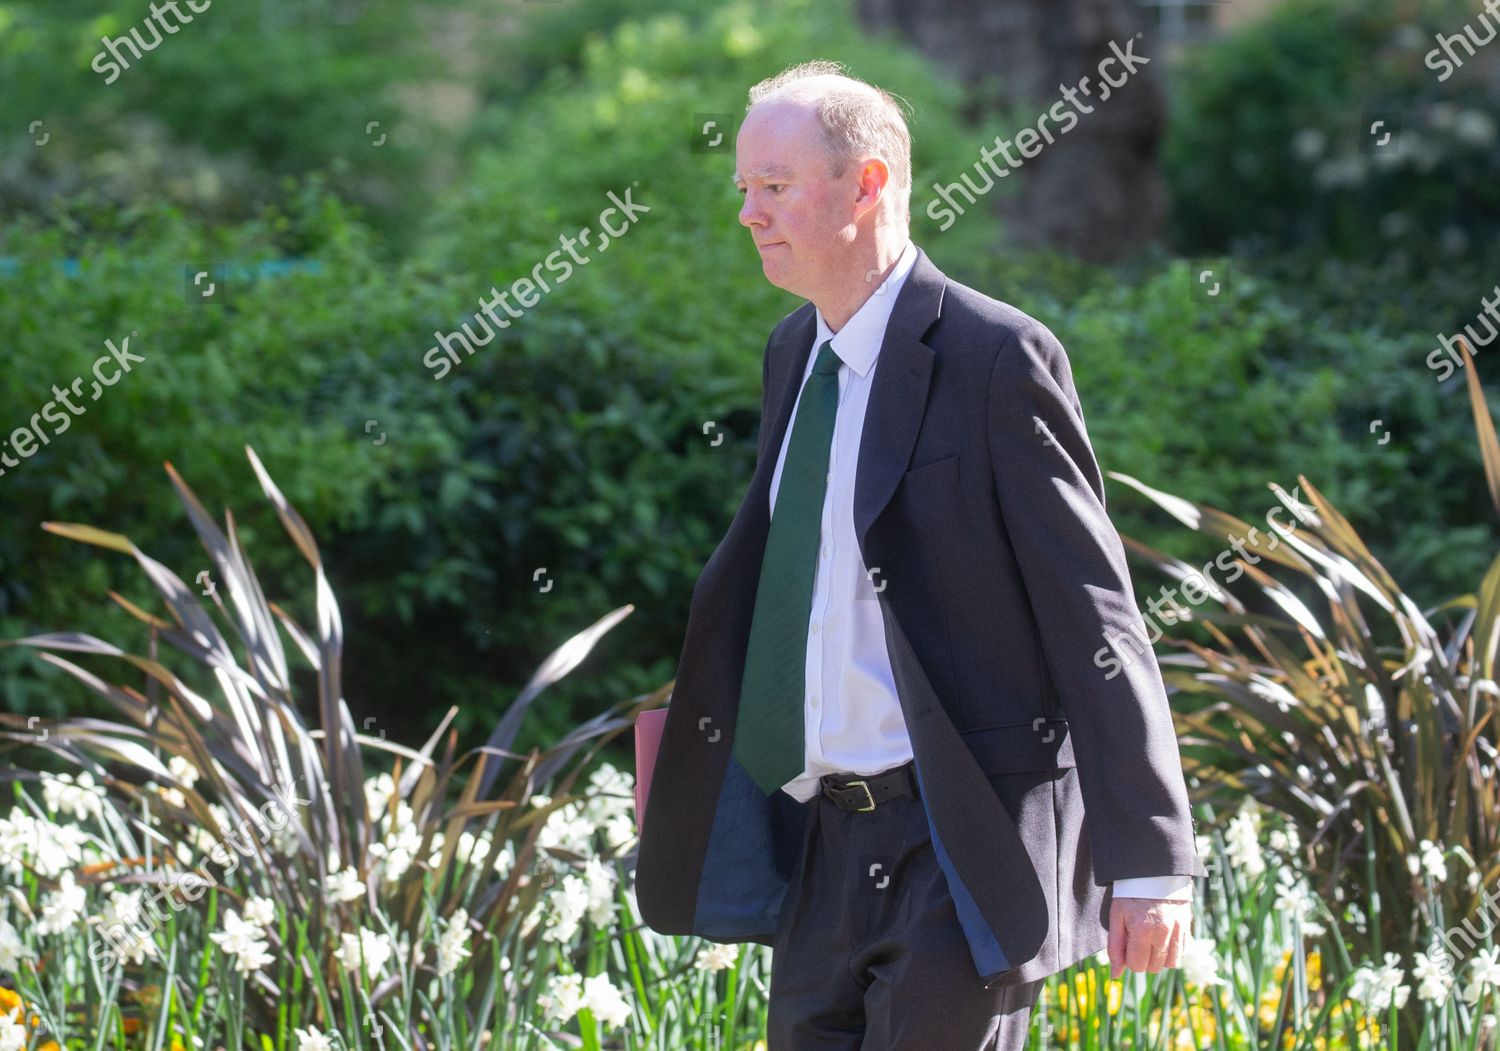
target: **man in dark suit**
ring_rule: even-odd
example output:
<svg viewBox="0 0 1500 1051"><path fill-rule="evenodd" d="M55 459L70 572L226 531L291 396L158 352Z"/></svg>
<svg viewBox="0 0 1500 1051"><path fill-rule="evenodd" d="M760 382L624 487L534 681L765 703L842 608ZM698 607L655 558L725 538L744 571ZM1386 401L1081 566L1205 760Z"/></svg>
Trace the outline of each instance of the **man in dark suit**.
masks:
<svg viewBox="0 0 1500 1051"><path fill-rule="evenodd" d="M644 920L657 931L772 945L769 1051L1022 1048L1042 978L1107 948L1114 974L1176 967L1191 927L1191 877L1207 875L1197 855L1177 744L1158 665L1150 654L1108 674L1092 657L1110 637L1145 634L1063 349L1040 321L948 278L909 240L910 140L901 110L886 93L819 61L795 67L755 87L735 145L741 212L770 282L809 300L778 323L765 349L759 459L743 503L698 579L642 828L635 889Z"/></svg>

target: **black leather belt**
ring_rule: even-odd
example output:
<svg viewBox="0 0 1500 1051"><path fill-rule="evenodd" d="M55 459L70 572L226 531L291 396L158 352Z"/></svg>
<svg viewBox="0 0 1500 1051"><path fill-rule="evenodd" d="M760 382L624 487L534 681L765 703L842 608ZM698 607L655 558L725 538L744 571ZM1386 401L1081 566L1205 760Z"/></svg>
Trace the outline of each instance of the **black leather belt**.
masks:
<svg viewBox="0 0 1500 1051"><path fill-rule="evenodd" d="M872 811L881 803L900 798L920 798L914 770L914 761L909 760L902 765L874 775L864 775L849 773L826 774L820 779L822 792L842 809L852 811Z"/></svg>

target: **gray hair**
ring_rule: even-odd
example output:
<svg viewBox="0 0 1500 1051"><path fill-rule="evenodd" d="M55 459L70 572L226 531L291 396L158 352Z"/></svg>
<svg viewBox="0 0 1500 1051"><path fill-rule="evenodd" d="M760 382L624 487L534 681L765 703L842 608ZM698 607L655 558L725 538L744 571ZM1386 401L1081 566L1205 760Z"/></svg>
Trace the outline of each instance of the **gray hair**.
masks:
<svg viewBox="0 0 1500 1051"><path fill-rule="evenodd" d="M912 183L910 134L902 107L891 93L847 75L843 64L825 59L800 63L754 85L749 91L747 112L762 101L817 101L816 117L831 165L830 176L839 178L849 164L868 154L879 158L889 167L891 178L889 186L897 192L898 217L909 226Z"/></svg>

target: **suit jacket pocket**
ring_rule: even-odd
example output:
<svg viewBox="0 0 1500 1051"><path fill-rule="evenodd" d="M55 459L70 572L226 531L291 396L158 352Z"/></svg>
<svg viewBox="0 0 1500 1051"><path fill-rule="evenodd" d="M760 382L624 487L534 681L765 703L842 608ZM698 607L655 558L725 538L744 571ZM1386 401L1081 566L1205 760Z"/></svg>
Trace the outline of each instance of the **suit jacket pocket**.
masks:
<svg viewBox="0 0 1500 1051"><path fill-rule="evenodd" d="M952 454L908 470L902 476L901 489L912 498L925 502L935 498L957 496L958 454Z"/></svg>
<svg viewBox="0 0 1500 1051"><path fill-rule="evenodd" d="M1065 718L1038 718L1032 721L978 728L959 732L981 769L987 776L1031 772L1041 772L1072 768L1075 764L1068 724Z"/></svg>

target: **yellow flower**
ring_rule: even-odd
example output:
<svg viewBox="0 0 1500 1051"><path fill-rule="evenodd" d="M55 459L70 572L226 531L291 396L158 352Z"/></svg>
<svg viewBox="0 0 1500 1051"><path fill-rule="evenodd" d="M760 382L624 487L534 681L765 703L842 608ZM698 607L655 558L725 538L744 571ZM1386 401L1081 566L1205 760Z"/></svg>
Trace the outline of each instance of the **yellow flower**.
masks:
<svg viewBox="0 0 1500 1051"><path fill-rule="evenodd" d="M1259 1001L1257 1016L1261 1024L1268 1027L1274 1025L1280 1006L1281 985L1279 979L1277 983L1272 985L1264 991Z"/></svg>
<svg viewBox="0 0 1500 1051"><path fill-rule="evenodd" d="M1213 1041L1215 1033L1215 1018L1211 1010L1211 1004L1205 995L1201 995L1197 1000L1190 1002L1186 1010L1174 1005L1171 1023L1179 1035L1174 1039L1181 1040L1184 1027L1189 1028L1198 1040L1206 1045Z"/></svg>
<svg viewBox="0 0 1500 1051"><path fill-rule="evenodd" d="M1100 998L1099 992L1100 970L1089 970L1075 975L1073 994L1077 1001L1076 1013L1087 1018L1091 1005L1098 1002ZM1123 983L1120 979L1105 978L1103 999L1109 1015L1116 1015L1120 1007L1123 988ZM1058 983L1058 1005L1066 1010L1068 986L1064 983Z"/></svg>
<svg viewBox="0 0 1500 1051"><path fill-rule="evenodd" d="M1123 982L1118 979L1108 979L1106 987L1107 1010L1109 1015L1113 1016L1117 1014L1121 1005L1123 989Z"/></svg>
<svg viewBox="0 0 1500 1051"><path fill-rule="evenodd" d="M1094 989L1094 972L1090 970L1074 976L1074 990L1078 1003L1078 1012L1084 1015L1088 1013Z"/></svg>
<svg viewBox="0 0 1500 1051"><path fill-rule="evenodd" d="M41 1026L41 1018L33 1013L28 1020L25 1016L25 1002L16 992L0 985L0 1015L11 1016L19 1007L21 1011L20 1023L24 1029L35 1029Z"/></svg>
<svg viewBox="0 0 1500 1051"><path fill-rule="evenodd" d="M1318 990L1321 986L1321 958L1319 950L1312 950L1306 954L1304 962L1309 990ZM1288 950L1283 953L1281 961L1276 965L1273 971L1273 982L1278 985L1284 982L1293 950Z"/></svg>

